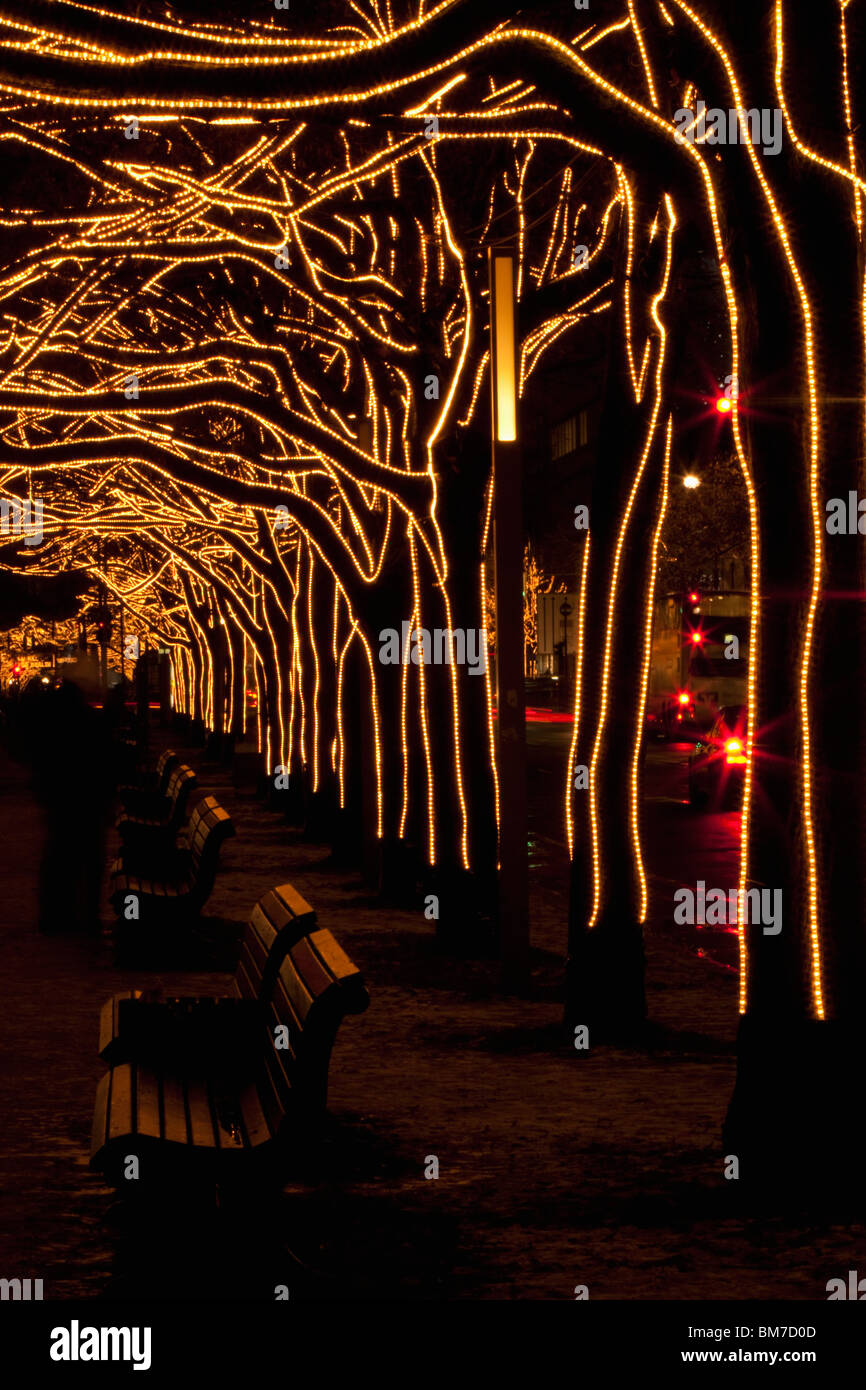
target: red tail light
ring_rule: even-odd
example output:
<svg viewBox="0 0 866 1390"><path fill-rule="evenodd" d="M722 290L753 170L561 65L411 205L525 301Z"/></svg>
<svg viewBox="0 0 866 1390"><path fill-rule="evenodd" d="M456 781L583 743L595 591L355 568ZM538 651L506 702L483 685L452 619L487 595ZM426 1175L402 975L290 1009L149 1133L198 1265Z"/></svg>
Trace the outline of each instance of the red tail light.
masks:
<svg viewBox="0 0 866 1390"><path fill-rule="evenodd" d="M747 763L746 749L745 743L738 738L733 737L726 740L724 745L726 762L728 765L735 764L743 764Z"/></svg>

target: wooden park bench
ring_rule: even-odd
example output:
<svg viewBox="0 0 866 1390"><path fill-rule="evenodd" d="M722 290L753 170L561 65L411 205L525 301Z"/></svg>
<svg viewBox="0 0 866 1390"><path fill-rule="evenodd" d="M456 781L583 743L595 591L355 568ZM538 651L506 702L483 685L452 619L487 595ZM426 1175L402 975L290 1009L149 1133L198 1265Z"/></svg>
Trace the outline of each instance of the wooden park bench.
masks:
<svg viewBox="0 0 866 1390"><path fill-rule="evenodd" d="M160 755L155 772L147 775L137 784L119 785L117 791L118 797L125 810L133 814L149 814L154 806L158 807L165 794L170 775L180 762L179 756L173 749L167 749Z"/></svg>
<svg viewBox="0 0 866 1390"><path fill-rule="evenodd" d="M110 882L110 900L126 936L136 936L135 928L168 930L197 916L207 901L213 889L221 846L226 839L235 834L234 826L228 813L212 795L199 801L192 812L186 834L187 847L178 851L169 869L162 873L143 876L128 872L117 860L112 867Z"/></svg>
<svg viewBox="0 0 866 1390"><path fill-rule="evenodd" d="M177 847L177 836L185 819L191 793L197 786L197 778L194 769L179 763L170 774L162 802L154 804L150 814L120 814L116 823L123 845L121 855L124 870L140 868L142 860L152 859L154 869L162 866L157 862Z"/></svg>
<svg viewBox="0 0 866 1390"><path fill-rule="evenodd" d="M244 931L236 970L225 995L193 996L166 996L159 991L130 990L117 993L105 1002L100 1015L99 1054L108 1065L146 1058L166 1058L179 1055L208 1055L216 1046L228 1055L237 1033L239 1018L248 1025L250 1012L259 1009L259 1022L264 1016L262 1010L272 994L280 966L290 946L315 929L315 911L289 883L269 890L256 904Z"/></svg>
<svg viewBox="0 0 866 1390"><path fill-rule="evenodd" d="M283 1178L292 1160L308 1140L325 1109L330 1055L341 1021L347 1013L362 1013L370 1003L360 974L328 930L316 930L290 947L283 961L262 1021L252 1024L246 1047L232 1060L221 1057L209 1066L204 1060L128 1061L113 1067L98 1085L89 1162L116 1186L134 1193L137 1182L174 1182L182 1175L222 1183Z"/></svg>

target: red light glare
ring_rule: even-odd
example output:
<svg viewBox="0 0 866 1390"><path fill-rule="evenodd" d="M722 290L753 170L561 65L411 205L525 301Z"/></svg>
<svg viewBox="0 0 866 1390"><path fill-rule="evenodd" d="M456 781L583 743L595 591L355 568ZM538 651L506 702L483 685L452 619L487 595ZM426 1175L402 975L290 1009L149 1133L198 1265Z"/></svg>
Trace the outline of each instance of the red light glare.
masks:
<svg viewBox="0 0 866 1390"><path fill-rule="evenodd" d="M734 737L726 740L724 747L725 748L726 762L729 764L745 764L747 761L744 744L739 738Z"/></svg>
<svg viewBox="0 0 866 1390"><path fill-rule="evenodd" d="M699 599L699 595L695 590L688 595L690 603L697 603Z"/></svg>
<svg viewBox="0 0 866 1390"><path fill-rule="evenodd" d="M684 705L688 705L690 702L690 697L687 692L683 692L678 695L679 704Z"/></svg>
<svg viewBox="0 0 866 1390"><path fill-rule="evenodd" d="M731 411L732 407L732 403L731 399L725 396L721 396L716 399L715 406L717 412L722 413L727 413Z"/></svg>
<svg viewBox="0 0 866 1390"><path fill-rule="evenodd" d="M691 633L691 639L694 644L699 644L703 642L704 638L704 634L701 632L696 630Z"/></svg>

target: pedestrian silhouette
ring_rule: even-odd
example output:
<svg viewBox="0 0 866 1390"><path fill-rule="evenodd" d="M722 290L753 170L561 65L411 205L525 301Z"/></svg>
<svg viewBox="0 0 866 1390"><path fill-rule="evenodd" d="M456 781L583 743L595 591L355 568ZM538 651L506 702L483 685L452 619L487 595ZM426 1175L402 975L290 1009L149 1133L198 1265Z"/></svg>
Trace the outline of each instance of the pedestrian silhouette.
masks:
<svg viewBox="0 0 866 1390"><path fill-rule="evenodd" d="M40 871L39 929L46 933L75 930L99 933L99 912L107 830L115 788L114 749L103 711L92 707L77 684L64 680L57 688L31 683L22 695L19 734L22 750L32 766L34 792L43 810L45 841Z"/></svg>

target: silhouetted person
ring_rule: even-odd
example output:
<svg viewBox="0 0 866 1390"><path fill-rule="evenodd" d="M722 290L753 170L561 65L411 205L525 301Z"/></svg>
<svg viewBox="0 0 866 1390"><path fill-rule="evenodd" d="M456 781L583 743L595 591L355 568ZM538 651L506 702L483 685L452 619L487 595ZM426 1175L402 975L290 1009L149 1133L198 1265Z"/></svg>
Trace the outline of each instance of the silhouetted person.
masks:
<svg viewBox="0 0 866 1390"><path fill-rule="evenodd" d="M59 688L28 689L22 697L21 737L33 771L33 788L44 812L45 842L40 874L39 928L45 933L66 930L99 931L99 910L107 826L112 807L115 781L114 750L103 712L91 707L80 687L65 680Z"/></svg>

